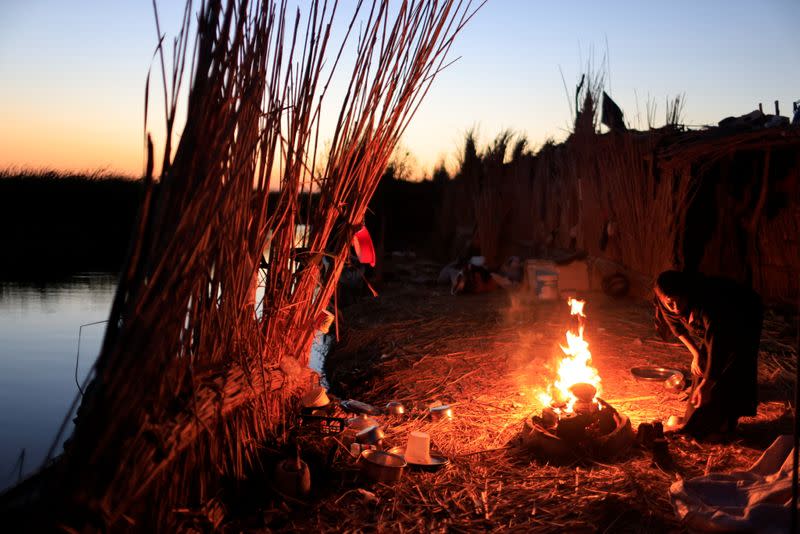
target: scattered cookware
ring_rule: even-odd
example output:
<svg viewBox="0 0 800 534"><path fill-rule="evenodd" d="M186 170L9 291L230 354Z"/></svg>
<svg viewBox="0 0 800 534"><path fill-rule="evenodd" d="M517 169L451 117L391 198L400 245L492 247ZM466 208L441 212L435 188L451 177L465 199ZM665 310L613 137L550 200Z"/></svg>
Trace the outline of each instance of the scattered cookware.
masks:
<svg viewBox="0 0 800 534"><path fill-rule="evenodd" d="M375 419L365 414L361 414L357 416L347 420L347 428L357 432L365 429L372 426L378 425L378 421Z"/></svg>
<svg viewBox="0 0 800 534"><path fill-rule="evenodd" d="M408 437L405 455L413 462L418 463L425 463L429 460L430 444L430 436L428 433L419 431L411 431Z"/></svg>
<svg viewBox="0 0 800 534"><path fill-rule="evenodd" d="M449 458L448 458L441 453L435 450L430 450L427 458L422 460L418 459L409 459L406 453L406 447L402 446L398 446L389 449L387 452L401 457L412 467L435 469L448 465L450 462Z"/></svg>
<svg viewBox="0 0 800 534"><path fill-rule="evenodd" d="M366 450L377 450L377 447L375 445L356 443L352 443L350 446L349 451L352 457L356 457L356 458L360 457L361 453Z"/></svg>
<svg viewBox="0 0 800 534"><path fill-rule="evenodd" d="M301 399L301 403L304 408L320 408L326 406L331 402L327 395L327 390L320 386L315 386L308 391Z"/></svg>
<svg viewBox="0 0 800 534"><path fill-rule="evenodd" d="M580 382L572 385L569 387L569 391L576 396L578 400L582 402L587 403L591 402L594 398L597 392L596 387L592 384Z"/></svg>
<svg viewBox="0 0 800 534"><path fill-rule="evenodd" d="M302 497L309 494L311 487L311 477L308 465L298 456L280 461L276 466L275 475L275 485L278 490L284 494L293 497Z"/></svg>
<svg viewBox="0 0 800 534"><path fill-rule="evenodd" d="M310 414L301 414L299 421L301 426L305 427L324 435L334 434L338 434L344 431L346 427L347 421L343 418L324 415L317 415L314 413Z"/></svg>
<svg viewBox="0 0 800 534"><path fill-rule="evenodd" d="M685 387L686 383L685 378L682 372L677 372L668 377L664 382L664 386L668 389L675 391L682 391Z"/></svg>
<svg viewBox="0 0 800 534"><path fill-rule="evenodd" d="M667 424L663 427L668 430L674 430L679 428L684 425L684 420L683 416L671 415L668 419Z"/></svg>
<svg viewBox="0 0 800 534"><path fill-rule="evenodd" d="M637 380L648 381L664 381L676 374L682 374L681 372L675 369L656 366L640 366L629 369L631 373Z"/></svg>

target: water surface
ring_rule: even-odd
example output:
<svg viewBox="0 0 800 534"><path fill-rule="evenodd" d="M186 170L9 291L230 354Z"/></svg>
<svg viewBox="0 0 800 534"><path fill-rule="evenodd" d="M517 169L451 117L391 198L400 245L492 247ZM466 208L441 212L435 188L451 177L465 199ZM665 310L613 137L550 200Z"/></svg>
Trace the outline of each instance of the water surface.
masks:
<svg viewBox="0 0 800 534"><path fill-rule="evenodd" d="M13 484L19 474L19 459L21 451L26 451L22 474L30 473L40 466L78 390L75 379L79 329L82 324L106 320L115 289L116 277L106 274L84 274L63 282L39 284L0 282L0 489ZM97 356L106 324L83 327L81 336L78 381L83 381Z"/></svg>
<svg viewBox="0 0 800 534"><path fill-rule="evenodd" d="M15 483L20 473L19 462L21 451L25 451L22 475L29 474L41 465L78 391L76 384L76 358L80 325L107 320L116 287L116 276L102 273L86 273L65 281L39 284L0 282L0 490ZM80 337L80 356L77 368L77 379L82 385L99 352L105 327L104 323L83 327ZM312 347L310 367L321 372L327 345L320 334ZM71 414L65 431L54 452L59 454L64 439L72 432Z"/></svg>

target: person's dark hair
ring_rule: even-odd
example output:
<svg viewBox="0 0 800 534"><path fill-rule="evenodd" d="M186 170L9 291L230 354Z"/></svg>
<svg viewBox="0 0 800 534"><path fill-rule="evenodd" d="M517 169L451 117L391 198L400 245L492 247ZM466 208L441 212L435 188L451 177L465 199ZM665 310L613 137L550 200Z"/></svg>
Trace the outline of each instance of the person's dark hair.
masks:
<svg viewBox="0 0 800 534"><path fill-rule="evenodd" d="M661 273L658 277L655 286L666 296L673 297L685 297L689 295L693 280L692 276L687 273L673 270L669 270Z"/></svg>

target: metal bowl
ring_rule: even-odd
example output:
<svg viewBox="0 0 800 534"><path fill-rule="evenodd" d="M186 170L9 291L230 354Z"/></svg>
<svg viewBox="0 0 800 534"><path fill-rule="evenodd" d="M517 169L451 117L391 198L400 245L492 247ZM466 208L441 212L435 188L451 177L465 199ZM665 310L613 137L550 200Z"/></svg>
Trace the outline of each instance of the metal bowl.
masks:
<svg viewBox="0 0 800 534"><path fill-rule="evenodd" d="M385 434L378 424L365 428L356 434L356 443L375 445L379 444L385 436Z"/></svg>
<svg viewBox="0 0 800 534"><path fill-rule="evenodd" d="M396 482L401 478L407 463L401 456L382 451L372 450L365 450L361 453L360 460L362 466L362 470L370 479L380 482Z"/></svg>
<svg viewBox="0 0 800 534"><path fill-rule="evenodd" d="M679 372L672 375L664 381L664 385L667 389L675 391L681 391L685 388L686 384L685 378L682 372Z"/></svg>
<svg viewBox="0 0 800 534"><path fill-rule="evenodd" d="M655 366L642 366L638 367L634 367L630 369L631 374L638 380L647 381L664 381L676 374L682 374L681 372L675 369Z"/></svg>
<svg viewBox="0 0 800 534"><path fill-rule="evenodd" d="M452 408L448 404L442 405L430 408L429 411L432 420L453 419L453 412Z"/></svg>
<svg viewBox="0 0 800 534"><path fill-rule="evenodd" d="M393 401L386 404L386 413L389 415L403 415L405 412L405 408L403 404L399 402Z"/></svg>
<svg viewBox="0 0 800 534"><path fill-rule="evenodd" d="M378 425L378 421L375 419L366 415L367 414L363 414L356 417L347 420L347 427L352 430L356 432L363 430L372 426Z"/></svg>

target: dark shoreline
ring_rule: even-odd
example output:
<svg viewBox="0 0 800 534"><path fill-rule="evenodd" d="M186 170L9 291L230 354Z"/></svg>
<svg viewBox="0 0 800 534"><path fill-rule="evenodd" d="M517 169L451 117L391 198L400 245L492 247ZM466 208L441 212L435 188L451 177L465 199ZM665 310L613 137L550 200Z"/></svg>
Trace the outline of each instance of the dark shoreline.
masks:
<svg viewBox="0 0 800 534"><path fill-rule="evenodd" d="M25 173L6 172L0 174L0 271L0 277L7 279L36 281L66 278L77 272L119 272L125 256L142 193L142 181L124 177L98 174L90 175L63 174L55 172Z"/></svg>
<svg viewBox="0 0 800 534"><path fill-rule="evenodd" d="M143 193L143 180L107 174L73 174L54 171L0 171L0 279L38 282L67 279L76 273L87 272L119 273L125 258ZM443 251L435 245L437 221L435 212L441 203L443 183L430 180L413 182L395 178L394 168L390 166L382 179L366 217L366 222L376 242L384 251L405 250ZM421 214L407 208L414 205L431 207ZM277 201L277 194L270 194L270 205Z"/></svg>

